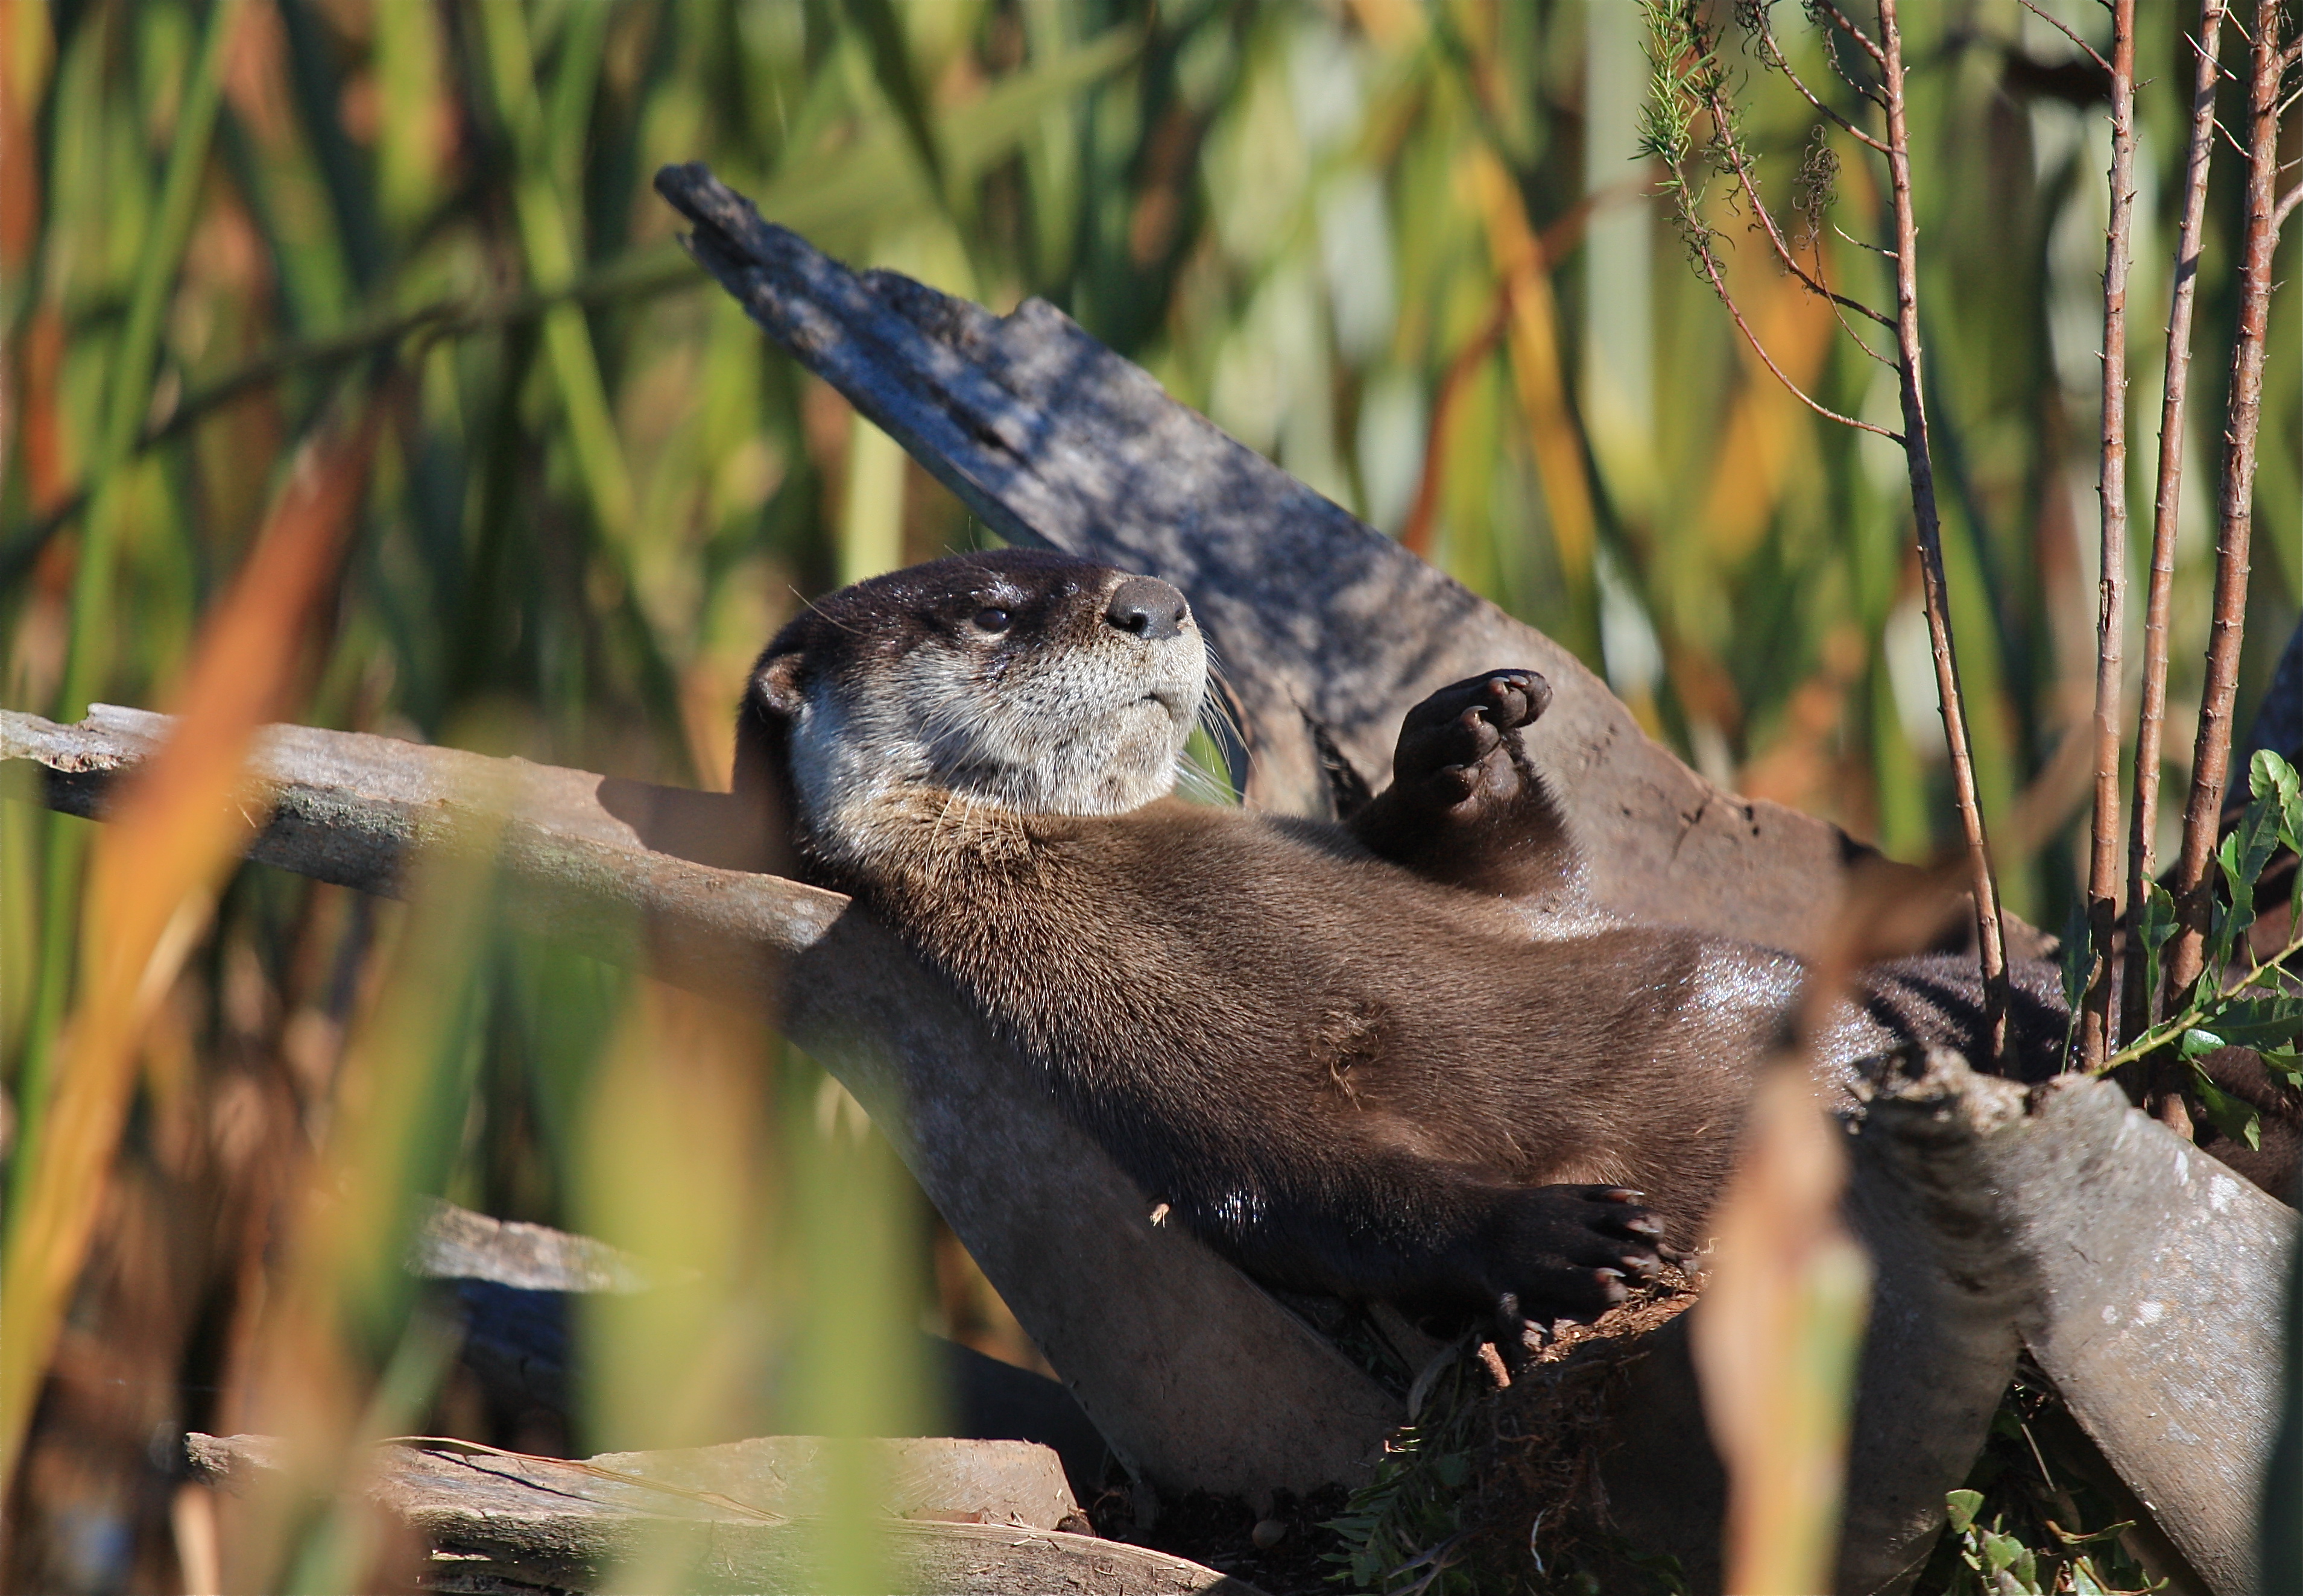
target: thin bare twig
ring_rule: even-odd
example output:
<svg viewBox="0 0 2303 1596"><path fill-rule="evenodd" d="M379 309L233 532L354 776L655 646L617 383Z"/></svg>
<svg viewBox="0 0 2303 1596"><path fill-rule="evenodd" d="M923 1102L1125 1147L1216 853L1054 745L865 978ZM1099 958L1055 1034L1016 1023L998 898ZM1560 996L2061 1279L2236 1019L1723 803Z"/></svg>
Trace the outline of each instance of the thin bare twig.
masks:
<svg viewBox="0 0 2303 1596"><path fill-rule="evenodd" d="M1786 62L1780 69L1782 74L1813 107L1859 142L1884 156L1886 152L1885 144L1818 96ZM1864 93L1859 87L1858 94Z"/></svg>
<svg viewBox="0 0 2303 1596"><path fill-rule="evenodd" d="M1718 144L1729 161L1732 176L1749 201L1751 210L1781 265L1811 292L1888 328L1894 327L1894 319L1852 298L1838 294L1801 265L1764 204L1719 92L1708 96Z"/></svg>
<svg viewBox="0 0 2303 1596"><path fill-rule="evenodd" d="M1767 369L1792 395L1819 416L1849 427L1882 436L1901 446L1907 446L1905 435L1835 410L1814 399L1792 377L1782 369L1751 328L1731 295L1715 254L1708 249L1699 249L1696 258L1736 326Z"/></svg>
<svg viewBox="0 0 2303 1596"><path fill-rule="evenodd" d="M1913 211L1903 66L1895 0L1878 0L1881 62L1885 80L1889 173L1895 235L1896 325L1905 451L1917 528L1923 597L1957 806L1970 859L1984 994L1986 1043L1992 1063L2005 1058L2007 1036L2008 982L2004 928L1992 857L1981 808L1952 635L1927 417L1921 385L1921 350L1917 307L1917 226Z"/></svg>
<svg viewBox="0 0 2303 1596"><path fill-rule="evenodd" d="M2273 212L2271 224L2274 233L2282 228L2299 201L2303 201L2303 185L2298 185L2280 199Z"/></svg>
<svg viewBox="0 0 2303 1596"><path fill-rule="evenodd" d="M1661 190L1671 198L1691 257L1728 312L1734 325L1772 376L1800 402L1826 419L1902 444L1902 435L1833 410L1805 391L1774 359L1730 293L1717 247L1718 235L1701 214L1704 188L1688 178L1690 168L1701 169L1691 130L1700 117L1710 118L1713 143L1725 151L1734 183L1729 198L1744 197L1759 218L1778 258L1814 293L1876 317L1878 313L1835 294L1800 266L1758 195L1734 131L1734 115L1718 61L1717 27L1698 7L1678 0L1649 0L1647 9L1650 35L1649 57L1654 74L1653 101L1642 128L1642 150L1662 160L1667 174Z"/></svg>
<svg viewBox="0 0 2303 1596"><path fill-rule="evenodd" d="M2082 1063L2090 1069L2100 1066L2113 1045L2114 941L2120 899L2120 768L2128 536L2126 296L2131 250L2134 158L2134 0L2112 0L2113 34L2110 74L2110 112L2113 148L2104 289L2099 470L2100 533L2098 634L2093 733L2094 793L2087 902L2091 969L2081 1008L2079 1037Z"/></svg>
<svg viewBox="0 0 2303 1596"><path fill-rule="evenodd" d="M1771 11L1764 4L1753 4L1743 13L1745 22L1756 37L1762 62L1783 76L1811 106L1859 142L1883 156L1887 153L1885 144L1818 97L1795 71L1776 38L1772 27ZM1869 102L1873 97L1851 81L1850 86Z"/></svg>
<svg viewBox="0 0 2303 1596"><path fill-rule="evenodd" d="M2198 278L2221 71L2217 57L2228 0L2202 0L2200 31L2193 42L2195 55L2194 102L2167 326L2151 560L2144 625L2144 657L2130 834L2126 942L2136 946L2142 900L2154 873L2177 519L2184 465L2184 426ZM2123 990L2121 1039L2130 1042L2151 1027L2156 996L2141 978L2138 960Z"/></svg>
<svg viewBox="0 0 2303 1596"><path fill-rule="evenodd" d="M2172 882L2179 925L2169 950L2167 1001L2171 1010L2201 975L2214 891L2210 871L2227 782L2239 660L2243 638L2262 379L2276 231L2276 170L2283 8L2278 0L2257 0L2248 96L2249 168L2240 279L2240 309L2228 389L2221 489L2214 612L2182 843ZM2156 1092L2164 1118L2189 1119L2179 1089Z"/></svg>
<svg viewBox="0 0 2303 1596"><path fill-rule="evenodd" d="M1857 239L1835 224L1832 229L1835 234L1852 246L1877 254L1884 259L1892 260L1895 258L1894 249Z"/></svg>
<svg viewBox="0 0 2303 1596"><path fill-rule="evenodd" d="M2071 43L2091 59L2097 67L2107 73L2115 73L2116 70L2112 61L2107 60L2071 27L2044 10L2032 0L2018 0L2023 8L2060 32ZM2114 16L2114 57L2118 48L2118 4L2113 0L2106 8L2113 10ZM2130 71L2130 91L2131 97L2131 70Z"/></svg>
<svg viewBox="0 0 2303 1596"><path fill-rule="evenodd" d="M1810 0L1810 13L1826 18L1885 70L1889 55L1879 41L1875 41L1830 0ZM1881 26L1883 36L1892 31L1892 6L1883 9ZM1890 89L1887 94L1893 98L1895 90Z"/></svg>

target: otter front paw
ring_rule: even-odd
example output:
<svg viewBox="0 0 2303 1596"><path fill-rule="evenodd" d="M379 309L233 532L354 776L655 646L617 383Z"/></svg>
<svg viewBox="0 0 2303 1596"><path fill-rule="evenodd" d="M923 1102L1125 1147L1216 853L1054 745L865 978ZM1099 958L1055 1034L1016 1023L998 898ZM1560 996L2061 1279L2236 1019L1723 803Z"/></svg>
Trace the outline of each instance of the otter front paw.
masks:
<svg viewBox="0 0 2303 1596"><path fill-rule="evenodd" d="M1438 689L1410 711L1405 718L1395 756L1395 788L1404 794L1411 792L1431 808L1458 812L1512 802L1532 774L1525 770L1517 732L1543 714L1552 697L1548 681L1531 670L1498 670Z"/></svg>
<svg viewBox="0 0 2303 1596"><path fill-rule="evenodd" d="M1480 1232L1477 1270L1486 1296L1496 1306L1499 1331L1514 1339L1523 1322L1593 1318L1625 1299L1630 1281L1651 1279L1666 1256L1659 1221L1637 1203L1641 1194L1620 1187L1599 1186L1550 1186L1512 1193L1499 1203Z"/></svg>

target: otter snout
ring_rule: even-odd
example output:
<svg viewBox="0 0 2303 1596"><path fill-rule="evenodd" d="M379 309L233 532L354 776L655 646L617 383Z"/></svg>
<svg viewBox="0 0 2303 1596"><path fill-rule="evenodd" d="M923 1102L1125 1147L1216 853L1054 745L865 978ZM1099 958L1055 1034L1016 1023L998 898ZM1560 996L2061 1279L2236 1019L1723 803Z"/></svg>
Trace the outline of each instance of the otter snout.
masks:
<svg viewBox="0 0 2303 1596"><path fill-rule="evenodd" d="M1188 606L1181 591L1157 578L1138 575L1127 577L1114 587L1104 612L1104 621L1120 630L1149 641L1163 641L1179 636Z"/></svg>

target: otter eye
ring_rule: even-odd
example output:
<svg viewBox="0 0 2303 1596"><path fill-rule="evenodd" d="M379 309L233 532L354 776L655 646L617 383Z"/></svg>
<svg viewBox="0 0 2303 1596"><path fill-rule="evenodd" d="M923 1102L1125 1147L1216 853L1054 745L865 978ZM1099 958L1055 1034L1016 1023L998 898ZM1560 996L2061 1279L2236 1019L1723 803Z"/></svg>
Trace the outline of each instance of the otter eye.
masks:
<svg viewBox="0 0 2303 1596"><path fill-rule="evenodd" d="M973 624L982 631L991 634L1000 634L1008 629L1013 619L1007 610L996 607L986 607L976 612L973 617Z"/></svg>

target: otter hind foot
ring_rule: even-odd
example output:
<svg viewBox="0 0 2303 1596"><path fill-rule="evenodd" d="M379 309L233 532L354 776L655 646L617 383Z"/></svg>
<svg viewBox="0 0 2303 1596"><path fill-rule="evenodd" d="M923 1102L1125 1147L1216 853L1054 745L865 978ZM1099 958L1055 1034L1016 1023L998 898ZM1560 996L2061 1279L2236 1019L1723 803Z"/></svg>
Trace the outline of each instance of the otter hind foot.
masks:
<svg viewBox="0 0 2303 1596"><path fill-rule="evenodd" d="M1516 1192L1499 1205L1484 1231L1478 1269L1506 1344L1514 1342L1526 1323L1547 1324L1560 1319L1589 1321L1626 1299L1629 1282L1653 1279L1669 1254L1658 1220L1638 1203L1641 1194L1620 1187L1599 1186L1549 1186Z"/></svg>
<svg viewBox="0 0 2303 1596"><path fill-rule="evenodd" d="M1510 803L1520 792L1524 758L1516 732L1540 717L1550 703L1551 690L1544 678L1531 671L1505 668L1441 688L1415 706L1405 718L1395 755L1395 783L1403 792L1413 790L1437 809L1462 812L1465 806Z"/></svg>
<svg viewBox="0 0 2303 1596"><path fill-rule="evenodd" d="M1527 752L1521 733L1546 712L1553 694L1547 680L1532 670L1503 668L1440 688L1408 712L1395 747L1393 781L1385 791L1352 815L1346 824L1372 853L1431 881L1501 896L1545 900L1574 891L1580 870L1562 815Z"/></svg>

